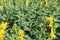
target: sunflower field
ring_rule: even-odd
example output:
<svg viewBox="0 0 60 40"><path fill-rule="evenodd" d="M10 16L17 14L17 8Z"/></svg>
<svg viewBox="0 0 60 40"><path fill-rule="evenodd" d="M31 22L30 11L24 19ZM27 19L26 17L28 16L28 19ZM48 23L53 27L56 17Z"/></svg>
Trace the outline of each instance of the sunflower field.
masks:
<svg viewBox="0 0 60 40"><path fill-rule="evenodd" d="M0 0L0 40L60 40L60 0Z"/></svg>

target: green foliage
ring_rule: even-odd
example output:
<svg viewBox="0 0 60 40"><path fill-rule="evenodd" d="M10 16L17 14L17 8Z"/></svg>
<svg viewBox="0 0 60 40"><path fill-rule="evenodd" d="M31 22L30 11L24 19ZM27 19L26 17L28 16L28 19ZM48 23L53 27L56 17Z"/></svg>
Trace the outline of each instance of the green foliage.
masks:
<svg viewBox="0 0 60 40"><path fill-rule="evenodd" d="M44 0L37 0L35 3L34 0L29 0L29 4L27 8L26 6L25 2L26 4L25 0L18 0L18 5L15 5L15 1L13 0L11 0L10 6L8 3L4 4L5 3L0 3L0 5L4 6L3 7L3 10L0 10L0 21L5 21L9 22L9 26L6 30L6 34L4 40L19 40L18 36L12 29L13 26L15 25L17 29L17 30L22 29L25 31L24 40L59 40L60 38L60 34L59 36L60 32L59 30L57 30L60 28L59 24L60 24L60 1L58 0L48 0L47 4L48 2L48 5L46 6L44 6L46 4L43 4L41 8L39 4L41 3L39 2L43 2L44 3ZM54 26L56 29L55 28L55 33L57 37L58 38L54 39L50 38L49 33L50 31L47 24L44 22L46 17L48 17L51 16L54 18ZM7 2L8 2L8 1L7 0ZM58 27L59 27L59 28L58 28Z"/></svg>

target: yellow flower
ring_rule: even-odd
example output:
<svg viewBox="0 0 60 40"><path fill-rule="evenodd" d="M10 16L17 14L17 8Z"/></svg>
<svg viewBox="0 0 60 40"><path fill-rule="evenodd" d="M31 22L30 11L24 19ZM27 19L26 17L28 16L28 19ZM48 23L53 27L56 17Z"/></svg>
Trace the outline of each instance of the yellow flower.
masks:
<svg viewBox="0 0 60 40"><path fill-rule="evenodd" d="M51 16L47 18L47 21L50 23L48 24L53 24L53 18Z"/></svg>
<svg viewBox="0 0 60 40"><path fill-rule="evenodd" d="M26 6L28 6L29 0L26 0Z"/></svg>
<svg viewBox="0 0 60 40"><path fill-rule="evenodd" d="M50 26L51 30L50 37L52 38L56 38L56 35L53 33L54 29L52 25L51 24L51 28Z"/></svg>
<svg viewBox="0 0 60 40"><path fill-rule="evenodd" d="M19 36L20 40L24 40L24 30L20 29L22 30L19 30Z"/></svg>
<svg viewBox="0 0 60 40"><path fill-rule="evenodd" d="M21 37L24 37L24 30L20 29L22 30L19 30L19 33Z"/></svg>
<svg viewBox="0 0 60 40"><path fill-rule="evenodd" d="M5 35L5 30L1 29L0 30L0 34Z"/></svg>
<svg viewBox="0 0 60 40"><path fill-rule="evenodd" d="M44 0L44 5L47 6L48 4L47 0Z"/></svg>
<svg viewBox="0 0 60 40"><path fill-rule="evenodd" d="M0 34L0 40L3 40L3 35Z"/></svg>
<svg viewBox="0 0 60 40"><path fill-rule="evenodd" d="M1 29L0 30L0 40L4 40L3 39L5 35L5 30Z"/></svg>
<svg viewBox="0 0 60 40"><path fill-rule="evenodd" d="M51 32L50 35L51 38L56 38L56 35L52 32L54 31L53 22L53 18L51 16L47 18L47 22L49 22L49 27Z"/></svg>
<svg viewBox="0 0 60 40"><path fill-rule="evenodd" d="M24 40L24 38L22 37L20 37L20 40Z"/></svg>
<svg viewBox="0 0 60 40"><path fill-rule="evenodd" d="M3 39L5 35L5 30L7 27L8 23L7 22L4 22L0 23L0 40L4 40Z"/></svg>
<svg viewBox="0 0 60 40"><path fill-rule="evenodd" d="M48 27L53 28L53 25L51 24L48 25L50 26Z"/></svg>
<svg viewBox="0 0 60 40"><path fill-rule="evenodd" d="M5 30L8 26L8 23L6 21L5 23L3 22L2 21L1 28Z"/></svg>
<svg viewBox="0 0 60 40"><path fill-rule="evenodd" d="M51 39L52 38L56 38L56 36L52 31L50 34Z"/></svg>
<svg viewBox="0 0 60 40"><path fill-rule="evenodd" d="M0 10L4 9L3 8L3 6L0 6Z"/></svg>

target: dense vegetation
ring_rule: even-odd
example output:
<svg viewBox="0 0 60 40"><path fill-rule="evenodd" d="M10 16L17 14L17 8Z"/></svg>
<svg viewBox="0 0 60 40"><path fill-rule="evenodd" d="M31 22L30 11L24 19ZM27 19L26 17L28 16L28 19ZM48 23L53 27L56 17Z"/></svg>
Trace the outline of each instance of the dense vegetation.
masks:
<svg viewBox="0 0 60 40"><path fill-rule="evenodd" d="M59 27L60 21L60 0L0 0L0 40L59 40L60 38L60 25Z"/></svg>

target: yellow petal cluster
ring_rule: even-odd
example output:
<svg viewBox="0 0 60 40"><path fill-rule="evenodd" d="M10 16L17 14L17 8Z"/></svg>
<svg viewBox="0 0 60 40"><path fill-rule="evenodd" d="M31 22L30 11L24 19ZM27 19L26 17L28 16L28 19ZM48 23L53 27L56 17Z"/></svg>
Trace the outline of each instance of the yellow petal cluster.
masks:
<svg viewBox="0 0 60 40"><path fill-rule="evenodd" d="M53 31L54 31L53 22L53 16L52 18L51 16L47 18L47 22L49 22L49 27L51 32L50 33L50 37L52 38L56 38L56 36Z"/></svg>
<svg viewBox="0 0 60 40"><path fill-rule="evenodd" d="M54 27L52 26L53 24L53 19L50 15L50 17L46 17L48 18L46 19L49 24L49 27Z"/></svg>
<svg viewBox="0 0 60 40"><path fill-rule="evenodd" d="M6 21L5 23L3 22L1 23L0 24L0 40L4 40L3 39L5 35L5 30L7 27L8 23Z"/></svg>
<svg viewBox="0 0 60 40"><path fill-rule="evenodd" d="M53 31L53 29L50 34L51 39L52 38L56 38L56 36Z"/></svg>
<svg viewBox="0 0 60 40"><path fill-rule="evenodd" d="M0 30L0 40L3 40L5 34L5 30L1 29Z"/></svg>
<svg viewBox="0 0 60 40"><path fill-rule="evenodd" d="M53 31L54 31L53 25L51 28L50 37L52 38L56 38L56 36Z"/></svg>
<svg viewBox="0 0 60 40"><path fill-rule="evenodd" d="M20 29L19 32L19 36L20 40L24 40L24 30Z"/></svg>
<svg viewBox="0 0 60 40"><path fill-rule="evenodd" d="M28 6L29 0L26 0L26 6Z"/></svg>
<svg viewBox="0 0 60 40"><path fill-rule="evenodd" d="M8 26L8 23L6 21L5 23L3 22L2 21L0 29L1 28L5 30Z"/></svg>

